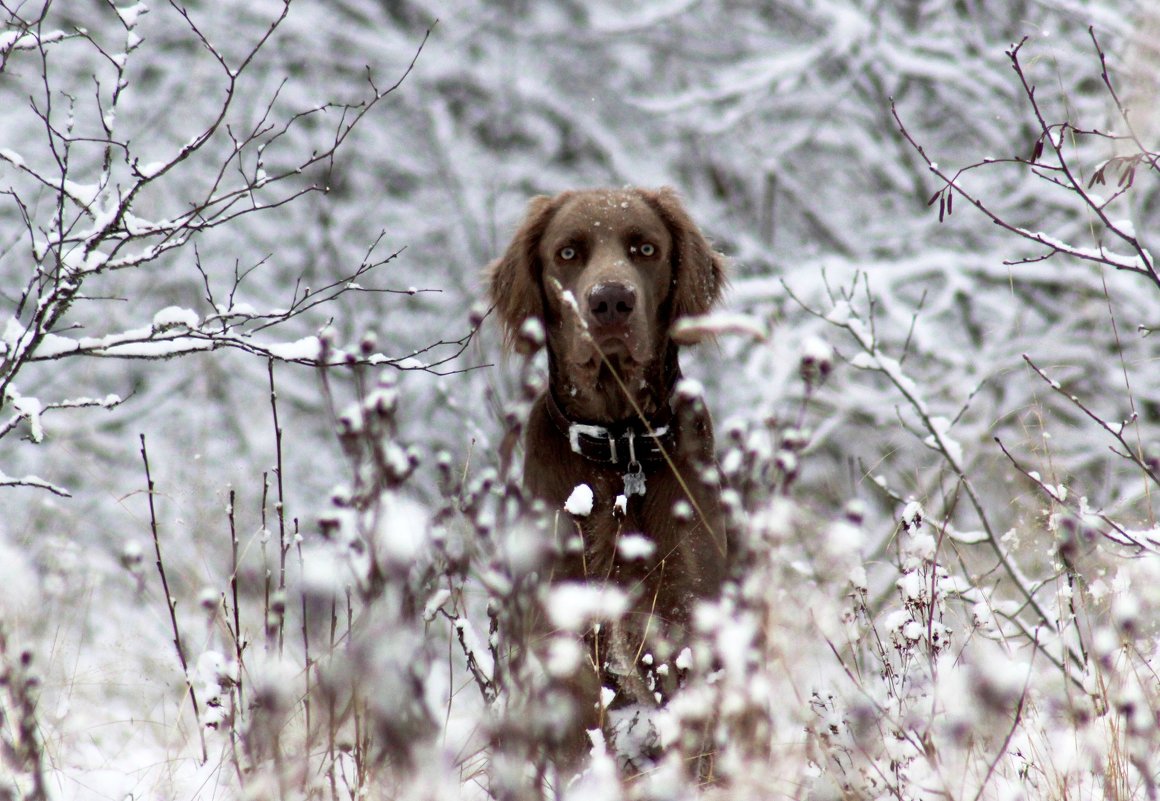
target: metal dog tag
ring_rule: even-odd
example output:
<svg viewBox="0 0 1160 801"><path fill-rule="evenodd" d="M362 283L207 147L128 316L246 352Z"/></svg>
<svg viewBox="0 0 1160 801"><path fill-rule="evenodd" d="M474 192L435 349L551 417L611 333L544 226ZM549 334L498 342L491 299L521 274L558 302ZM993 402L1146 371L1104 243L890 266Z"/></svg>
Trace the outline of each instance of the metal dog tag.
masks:
<svg viewBox="0 0 1160 801"><path fill-rule="evenodd" d="M642 467L639 462L632 461L628 466L628 471L623 475L624 487L624 496L629 497L636 495L644 496L646 491L646 482Z"/></svg>

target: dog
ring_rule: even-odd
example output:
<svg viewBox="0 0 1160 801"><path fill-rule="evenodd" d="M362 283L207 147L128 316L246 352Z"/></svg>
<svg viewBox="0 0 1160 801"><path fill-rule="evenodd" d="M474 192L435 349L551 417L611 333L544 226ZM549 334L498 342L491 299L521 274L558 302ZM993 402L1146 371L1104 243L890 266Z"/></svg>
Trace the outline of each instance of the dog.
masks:
<svg viewBox="0 0 1160 801"><path fill-rule="evenodd" d="M659 698L654 686L642 687L633 664L646 652L645 641L660 639L670 656L685 642L694 602L717 594L726 576L728 546L715 464L712 425L697 393L684 392L674 330L677 320L707 313L718 301L726 283L726 264L693 222L673 189L628 188L571 191L531 199L524 219L502 256L487 267L484 278L508 347L526 353L539 346L538 330L547 349L547 387L533 402L524 433L523 489L552 510L570 509L572 535L562 543L551 580L612 584L632 597L619 666L603 663L602 685L620 681L619 691L635 700ZM591 505L568 503L580 484L591 489Z"/></svg>

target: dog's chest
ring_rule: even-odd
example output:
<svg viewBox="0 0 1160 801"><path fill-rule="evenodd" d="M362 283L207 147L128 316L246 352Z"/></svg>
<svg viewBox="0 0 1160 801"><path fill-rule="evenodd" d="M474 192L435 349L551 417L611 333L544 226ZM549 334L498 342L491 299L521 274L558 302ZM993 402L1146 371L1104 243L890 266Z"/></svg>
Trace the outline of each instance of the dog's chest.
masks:
<svg viewBox="0 0 1160 801"><path fill-rule="evenodd" d="M622 580L647 573L666 555L672 536L673 509L665 481L659 471L643 473L647 488L643 494L627 495L624 491L623 471L611 466L603 466L597 470L591 470L585 479L592 492L591 512L584 515L570 514L574 532L581 542L571 541L571 549L574 555L578 545L582 548L585 572L589 578L599 575Z"/></svg>

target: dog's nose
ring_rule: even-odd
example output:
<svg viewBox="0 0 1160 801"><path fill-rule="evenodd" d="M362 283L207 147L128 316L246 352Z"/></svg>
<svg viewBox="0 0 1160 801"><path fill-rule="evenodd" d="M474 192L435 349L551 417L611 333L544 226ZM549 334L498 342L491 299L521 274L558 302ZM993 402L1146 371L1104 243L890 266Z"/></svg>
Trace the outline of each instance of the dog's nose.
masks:
<svg viewBox="0 0 1160 801"><path fill-rule="evenodd" d="M588 296L588 306L591 314L597 323L604 326L627 322L635 307L636 294L632 287L621 283L600 283L591 289Z"/></svg>

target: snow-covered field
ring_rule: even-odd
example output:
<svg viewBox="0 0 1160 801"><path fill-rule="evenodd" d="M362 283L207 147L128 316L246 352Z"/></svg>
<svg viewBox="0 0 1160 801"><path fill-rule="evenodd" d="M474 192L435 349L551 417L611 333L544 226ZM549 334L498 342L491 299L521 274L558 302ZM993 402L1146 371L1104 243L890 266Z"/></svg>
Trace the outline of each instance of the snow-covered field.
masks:
<svg viewBox="0 0 1160 801"><path fill-rule="evenodd" d="M1160 539L1154 494L1160 490L1160 280L1152 254L1160 224L1160 17L1150 0L968 1L646 0L637 4L335 0L0 4L0 672L0 798L638 798L1155 799L1160 771ZM662 710L616 710L575 781L543 758L571 703L562 681L583 658L572 633L625 607L618 591L544 585L547 529L584 510L584 492L549 522L532 515L515 491L519 467L503 463L505 433L527 410L521 387L543 364L503 355L479 285L482 267L500 252L530 197L581 185L673 185L733 267L726 314L698 325L718 331L718 344L689 348L682 362L713 410L733 518L736 576L724 598L699 610L697 644L673 660L684 687ZM562 630L531 642L543 614Z"/></svg>

